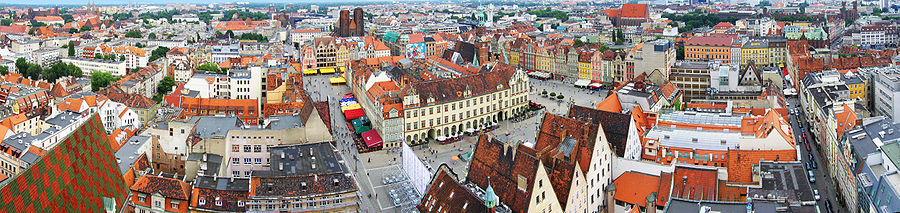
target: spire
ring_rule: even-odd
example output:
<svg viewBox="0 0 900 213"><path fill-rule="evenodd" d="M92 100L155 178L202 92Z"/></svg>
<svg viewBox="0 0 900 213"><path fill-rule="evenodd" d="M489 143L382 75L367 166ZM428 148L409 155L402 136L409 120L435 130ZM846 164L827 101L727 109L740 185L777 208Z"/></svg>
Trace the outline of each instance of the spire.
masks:
<svg viewBox="0 0 900 213"><path fill-rule="evenodd" d="M498 205L499 201L498 202L499 198L496 195L491 185L490 184L490 176L488 179L488 186L487 186L484 198L485 206L492 209Z"/></svg>

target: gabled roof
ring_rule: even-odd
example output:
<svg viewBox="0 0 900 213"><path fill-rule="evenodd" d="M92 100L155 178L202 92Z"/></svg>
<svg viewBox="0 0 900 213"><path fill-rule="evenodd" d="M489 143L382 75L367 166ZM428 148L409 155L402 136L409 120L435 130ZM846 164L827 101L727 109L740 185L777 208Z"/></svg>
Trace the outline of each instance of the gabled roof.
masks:
<svg viewBox="0 0 900 213"><path fill-rule="evenodd" d="M514 212L527 212L531 200L531 196L534 185L536 173L540 162L535 155L535 150L521 144L517 145L509 146L494 138L490 138L486 135L482 134L476 144L472 160L470 164L467 180L481 188L487 188L489 182L499 198L501 202L506 204ZM524 179L524 185L517 185L520 178Z"/></svg>
<svg viewBox="0 0 900 213"><path fill-rule="evenodd" d="M457 180L457 176L445 163L438 167L438 168L421 201L417 206L420 212L432 213L455 212L488 212L489 210L478 196L467 189Z"/></svg>
<svg viewBox="0 0 900 213"><path fill-rule="evenodd" d="M158 193L166 198L186 201L190 199L191 187L188 183L175 179L147 174L138 179L130 189L133 191L149 194L153 194Z"/></svg>
<svg viewBox="0 0 900 213"><path fill-rule="evenodd" d="M569 110L568 117L573 118L577 120L590 122L596 125L601 125L610 147L617 156L622 157L624 156L625 149L627 142L628 132L630 127L631 115L594 109L577 105L573 105Z"/></svg>

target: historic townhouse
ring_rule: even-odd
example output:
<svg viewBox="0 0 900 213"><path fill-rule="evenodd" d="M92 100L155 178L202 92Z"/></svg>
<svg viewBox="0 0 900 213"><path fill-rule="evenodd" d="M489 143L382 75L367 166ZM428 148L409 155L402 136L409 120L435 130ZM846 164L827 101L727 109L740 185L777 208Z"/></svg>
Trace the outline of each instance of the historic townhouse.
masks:
<svg viewBox="0 0 900 213"><path fill-rule="evenodd" d="M528 79L523 70L504 64L485 65L478 73L456 78L435 80L417 83L403 89L403 104L406 128L405 135L406 141L416 144L425 142L427 138L445 137L461 133L467 130L475 130L524 112L528 102L527 93L529 89Z"/></svg>

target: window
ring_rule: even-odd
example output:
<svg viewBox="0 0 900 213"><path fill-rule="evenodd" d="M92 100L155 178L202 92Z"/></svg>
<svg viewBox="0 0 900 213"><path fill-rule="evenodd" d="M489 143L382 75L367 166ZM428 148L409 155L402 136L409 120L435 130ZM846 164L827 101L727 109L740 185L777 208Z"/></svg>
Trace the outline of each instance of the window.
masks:
<svg viewBox="0 0 900 213"><path fill-rule="evenodd" d="M237 204L239 207L243 207L244 205L244 201L240 200L239 201L238 199Z"/></svg>
<svg viewBox="0 0 900 213"><path fill-rule="evenodd" d="M254 152L257 152L258 153L262 151L262 146L260 145L254 145Z"/></svg>
<svg viewBox="0 0 900 213"><path fill-rule="evenodd" d="M232 152L240 152L240 145L232 145Z"/></svg>
<svg viewBox="0 0 900 213"><path fill-rule="evenodd" d="M146 202L146 195L144 194L139 194L138 197L138 201L141 202Z"/></svg>
<svg viewBox="0 0 900 213"><path fill-rule="evenodd" d="M251 145L244 145L244 152L251 152Z"/></svg>
<svg viewBox="0 0 900 213"><path fill-rule="evenodd" d="M234 165L238 165L240 163L240 159L238 158L232 158L232 164Z"/></svg>
<svg viewBox="0 0 900 213"><path fill-rule="evenodd" d="M180 203L179 201L172 201L171 204L171 208L176 209L180 208L178 207Z"/></svg>
<svg viewBox="0 0 900 213"><path fill-rule="evenodd" d="M251 158L244 158L244 164L247 164L248 165L252 163Z"/></svg>
<svg viewBox="0 0 900 213"><path fill-rule="evenodd" d="M262 164L262 159L260 158L255 158L254 160L254 164L258 164L256 165Z"/></svg>
<svg viewBox="0 0 900 213"><path fill-rule="evenodd" d="M245 171L244 174L245 177L250 177L251 175L251 171Z"/></svg>
<svg viewBox="0 0 900 213"><path fill-rule="evenodd" d="M232 177L240 177L240 171L233 171L232 173Z"/></svg>

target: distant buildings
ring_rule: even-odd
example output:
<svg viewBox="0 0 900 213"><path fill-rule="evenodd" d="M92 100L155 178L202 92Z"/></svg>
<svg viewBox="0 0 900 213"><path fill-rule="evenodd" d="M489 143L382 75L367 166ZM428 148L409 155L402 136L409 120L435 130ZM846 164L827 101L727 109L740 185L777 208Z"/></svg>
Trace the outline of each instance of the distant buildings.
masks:
<svg viewBox="0 0 900 213"><path fill-rule="evenodd" d="M340 16L336 28L336 35L339 37L364 36L366 31L365 26L364 13L362 8L355 8L353 11L352 18L349 10L344 10L340 11Z"/></svg>
<svg viewBox="0 0 900 213"><path fill-rule="evenodd" d="M89 58L78 58L70 57L61 59L62 63L71 63L81 68L84 73L84 75L89 76L91 72L97 71L102 72L107 72L115 76L124 76L127 72L127 66L126 62L122 61L118 61L104 60Z"/></svg>

